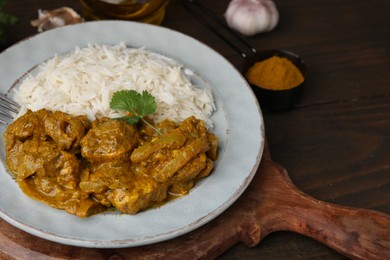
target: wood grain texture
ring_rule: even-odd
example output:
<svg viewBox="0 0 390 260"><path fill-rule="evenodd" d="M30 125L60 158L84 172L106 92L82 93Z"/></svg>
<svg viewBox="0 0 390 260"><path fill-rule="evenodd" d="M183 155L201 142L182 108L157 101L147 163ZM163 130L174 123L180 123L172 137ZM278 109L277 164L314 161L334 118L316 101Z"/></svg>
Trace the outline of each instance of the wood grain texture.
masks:
<svg viewBox="0 0 390 260"><path fill-rule="evenodd" d="M267 137L273 160L284 166L288 171L291 179L300 190L319 200L345 206L377 210L390 215L390 166L389 162L390 146L390 39L390 2L386 0L316 0L275 0L280 14L279 26L272 32L255 36L247 39L259 49L280 48L298 53L305 59L309 72L309 76L302 101L295 110L283 113L264 115ZM257 246L249 247L242 243L235 245L218 258L222 259L345 259L343 255L311 238L287 231L279 231L266 236ZM200 24L181 7L179 1L171 0L163 26L185 33L203 42L220 53L239 68L243 62L238 55ZM20 17L20 23L14 27L6 27L10 45L37 32L29 25L29 21L36 18L38 8L51 9L62 5L71 6L80 12L80 7L77 0L8 0L5 9ZM230 0L205 1L209 7L222 17ZM111 250L103 250L89 256L104 258L108 258L118 252ZM78 252L73 248L66 248L65 252L71 258L78 256ZM23 232L12 229L4 229L8 231L7 236L16 237ZM1 249L16 245L11 238L10 244L0 243ZM38 239L27 236L24 242L33 243ZM54 250L61 245L49 243ZM1 229L8 226L0 222Z"/></svg>
<svg viewBox="0 0 390 260"><path fill-rule="evenodd" d="M81 248L57 244L43 239L38 239L3 222L0 226L0 241L7 246L0 247L0 253L5 257L14 257L18 259L30 259L38 257L49 257L57 259L67 259L70 255L72 259L104 259L108 257L146 259L214 259L239 242L251 247L258 245L263 238L273 232L283 230L292 231L313 238L347 256L356 259L390 259L390 234L388 230L390 223L390 216L376 211L339 206L314 199L300 191L290 180L285 169L270 159L267 149L255 178L240 199L221 216L202 227L186 235L164 242L141 247L106 250Z"/></svg>

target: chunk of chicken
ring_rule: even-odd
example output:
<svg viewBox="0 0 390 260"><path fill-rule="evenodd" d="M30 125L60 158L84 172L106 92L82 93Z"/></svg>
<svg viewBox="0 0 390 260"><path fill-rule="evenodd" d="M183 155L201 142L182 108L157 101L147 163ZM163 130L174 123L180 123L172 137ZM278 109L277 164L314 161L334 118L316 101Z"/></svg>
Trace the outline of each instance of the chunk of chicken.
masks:
<svg viewBox="0 0 390 260"><path fill-rule="evenodd" d="M89 180L85 180L80 183L80 187L86 192L92 193L97 199L101 201L105 198L114 206L123 213L134 214L152 205L165 199L167 195L167 183L161 183L147 176L137 175L132 172L130 165L125 162L111 162L109 163L104 163L94 166L89 176Z"/></svg>
<svg viewBox="0 0 390 260"><path fill-rule="evenodd" d="M23 142L29 139L34 138L41 139L41 140L46 138L42 122L46 121L46 117L51 113L47 110L43 109L33 113L30 109L24 115L20 117L8 126L4 134L4 137L6 145L6 151L8 151L13 148L13 147L18 141Z"/></svg>
<svg viewBox="0 0 390 260"><path fill-rule="evenodd" d="M91 162L102 162L122 159L129 155L129 154L135 147L138 142L139 136L134 126L130 125L123 121L105 118L103 119L94 121L91 128L81 142L81 152L82 156Z"/></svg>
<svg viewBox="0 0 390 260"><path fill-rule="evenodd" d="M74 117L68 114L58 111L49 114L44 121L44 126L46 134L52 138L57 145L61 150L70 150L75 153L78 153L80 149L80 143L86 132L87 131L84 117Z"/></svg>

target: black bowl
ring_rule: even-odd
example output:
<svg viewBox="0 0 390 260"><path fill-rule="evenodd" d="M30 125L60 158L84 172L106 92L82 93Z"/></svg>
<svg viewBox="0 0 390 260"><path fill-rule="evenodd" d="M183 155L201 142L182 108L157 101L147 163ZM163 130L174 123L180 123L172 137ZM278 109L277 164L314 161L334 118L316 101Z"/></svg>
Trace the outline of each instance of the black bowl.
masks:
<svg viewBox="0 0 390 260"><path fill-rule="evenodd" d="M291 52L284 50L277 50L273 50L259 51L251 56L245 59L243 66L242 74L245 76L246 72L251 66L257 62L262 61L274 56L284 57L291 61L299 70L303 74L304 80L300 85L284 90L272 90L264 88L263 87L254 85L248 82L255 94L261 106L262 110L270 112L277 112L284 111L292 109L302 96L304 83L306 82L307 76L307 71L306 66L303 60L297 55Z"/></svg>

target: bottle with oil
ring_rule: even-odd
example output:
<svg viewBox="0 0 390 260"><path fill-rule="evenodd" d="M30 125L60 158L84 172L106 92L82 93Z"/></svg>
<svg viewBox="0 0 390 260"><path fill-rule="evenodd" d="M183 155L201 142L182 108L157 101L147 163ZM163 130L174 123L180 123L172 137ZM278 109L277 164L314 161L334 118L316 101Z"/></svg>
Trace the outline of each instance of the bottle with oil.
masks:
<svg viewBox="0 0 390 260"><path fill-rule="evenodd" d="M129 20L153 24L161 24L165 16L165 10L167 3L168 5L169 0L80 0L83 10L83 16L88 20L118 19L123 20Z"/></svg>

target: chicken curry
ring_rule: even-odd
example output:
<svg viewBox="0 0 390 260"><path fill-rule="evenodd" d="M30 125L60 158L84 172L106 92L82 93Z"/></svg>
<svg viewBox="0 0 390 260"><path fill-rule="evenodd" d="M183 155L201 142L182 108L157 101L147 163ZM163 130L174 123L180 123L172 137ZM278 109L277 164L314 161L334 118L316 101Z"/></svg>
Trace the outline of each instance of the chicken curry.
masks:
<svg viewBox="0 0 390 260"><path fill-rule="evenodd" d="M84 116L72 116L62 112L43 109L35 112L29 111L10 125L4 134L7 163L22 191L30 197L56 208L65 210L69 213L82 217L93 215L114 207L123 213L134 214L142 210L159 205L173 198L187 194L198 180L209 175L213 168L213 161L217 159L218 138L206 129L203 121L190 117L179 124L166 120L155 125L162 133L158 134L145 124L129 125L125 121L102 118L91 122Z"/></svg>

